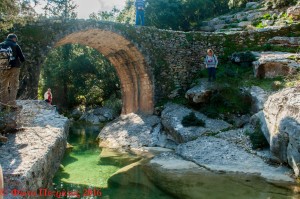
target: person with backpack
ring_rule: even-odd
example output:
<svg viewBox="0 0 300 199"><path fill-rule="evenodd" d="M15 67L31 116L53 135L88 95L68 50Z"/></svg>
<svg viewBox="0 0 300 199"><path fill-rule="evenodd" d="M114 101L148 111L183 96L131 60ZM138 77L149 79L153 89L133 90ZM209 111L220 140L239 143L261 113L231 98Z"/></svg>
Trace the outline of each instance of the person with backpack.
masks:
<svg viewBox="0 0 300 199"><path fill-rule="evenodd" d="M15 34L9 34L4 42L0 43L0 55L1 53L0 62L0 102L5 104L12 105L16 105L16 101L17 92L19 88L19 78L21 63L25 61L25 58L21 49L17 42L18 38Z"/></svg>
<svg viewBox="0 0 300 199"><path fill-rule="evenodd" d="M212 49L208 49L207 51L207 55L205 59L205 63L206 67L208 70L208 79L209 83L211 81L215 81L216 79L216 69L218 64L218 60Z"/></svg>
<svg viewBox="0 0 300 199"><path fill-rule="evenodd" d="M136 13L136 25L139 25L144 26L144 16L145 4L144 0L137 0L135 1Z"/></svg>

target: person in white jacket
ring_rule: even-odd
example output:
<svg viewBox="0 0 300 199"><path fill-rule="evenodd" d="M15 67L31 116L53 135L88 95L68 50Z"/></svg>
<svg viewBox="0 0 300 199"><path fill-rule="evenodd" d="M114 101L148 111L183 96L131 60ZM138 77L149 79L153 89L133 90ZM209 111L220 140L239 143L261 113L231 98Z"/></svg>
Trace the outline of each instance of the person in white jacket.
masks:
<svg viewBox="0 0 300 199"><path fill-rule="evenodd" d="M51 91L51 90L49 87L48 89L45 93L44 96L44 100L50 104L52 104L52 96L53 98Z"/></svg>
<svg viewBox="0 0 300 199"><path fill-rule="evenodd" d="M216 79L216 69L218 64L218 60L216 55L214 53L212 49L208 49L207 51L207 55L205 59L205 63L206 67L208 70L208 79L209 83L211 81L215 81Z"/></svg>

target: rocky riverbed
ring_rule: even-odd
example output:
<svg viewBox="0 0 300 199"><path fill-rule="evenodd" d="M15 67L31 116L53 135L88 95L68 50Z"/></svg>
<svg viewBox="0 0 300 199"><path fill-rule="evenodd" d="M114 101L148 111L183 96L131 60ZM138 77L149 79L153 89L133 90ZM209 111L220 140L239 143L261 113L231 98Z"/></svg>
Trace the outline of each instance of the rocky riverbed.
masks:
<svg viewBox="0 0 300 199"><path fill-rule="evenodd" d="M210 118L201 113L178 104L167 103L162 112L161 117L132 114L127 116L122 116L109 124L99 133L100 145L121 150L145 152L155 149L151 147L163 147L169 151L162 150L147 163L134 163L117 174L118 178L122 175L130 175L138 167L143 167L143 175L149 176L150 181L163 190L182 198L199 198L199 187L191 176L197 176L198 182L210 187L217 180L225 181L229 178L235 180L237 184L242 184L246 181L256 181L255 185L251 185L255 189L259 190L263 186L268 187L270 182L282 187L288 187L298 193L299 191L296 181L298 170L296 164L298 155L294 149L298 142L295 136L300 133L286 127L277 129L284 134L288 133L287 136L278 136L274 139L277 134L267 130L275 122L283 123L279 118L292 118L293 129L299 129L299 123L295 122L299 117L298 109L294 106L300 101L298 88L289 88L277 93L263 93L263 97L258 99L253 97L253 114L262 109L258 114L262 113L270 115L265 119L265 123L256 123L260 119L257 114L248 119L242 127L233 126L224 121ZM262 130L270 144L272 148L260 149L253 149L250 139L250 135L256 132L261 124ZM204 122L204 126L194 126L186 127L182 125L182 119L193 112L196 117ZM282 153L288 158L282 159L277 153L280 146L284 146ZM260 88L249 88L250 95L255 96L254 90L258 90L262 93ZM295 164L291 164L291 159L296 160ZM278 119L271 119L274 115ZM228 194L234 196L229 190ZM282 190L277 190L279 195ZM289 166L281 163L289 163ZM112 181L116 181L113 176Z"/></svg>
<svg viewBox="0 0 300 199"><path fill-rule="evenodd" d="M37 190L40 188L47 188L51 189L52 185L52 179L59 166L65 150L69 124L68 119L58 114L54 107L42 101L18 101L17 104L22 107L17 117L17 124L20 130L12 134L8 134L8 141L5 143L0 145L0 163L3 169L5 191L8 195L4 198L20 198L21 191L27 191L24 198L30 198L29 194L35 194L39 197L41 193Z"/></svg>

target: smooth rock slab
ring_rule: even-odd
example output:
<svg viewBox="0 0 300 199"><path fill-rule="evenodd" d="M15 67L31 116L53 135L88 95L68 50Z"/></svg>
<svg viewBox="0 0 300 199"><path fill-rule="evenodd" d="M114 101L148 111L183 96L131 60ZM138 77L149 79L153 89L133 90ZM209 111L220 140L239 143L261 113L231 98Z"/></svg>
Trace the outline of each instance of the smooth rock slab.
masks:
<svg viewBox="0 0 300 199"><path fill-rule="evenodd" d="M176 142L180 143L187 142L193 140L206 133L215 133L228 128L232 126L231 125L224 121L209 118L203 114L199 113L187 108L180 105L174 104L167 104L165 109L163 110L161 118L163 126L170 135L174 138ZM194 126L188 127L184 127L181 123L183 118L191 113L191 112L195 112L196 117L203 120L205 123L205 127L198 127Z"/></svg>
<svg viewBox="0 0 300 199"><path fill-rule="evenodd" d="M212 172L190 161L185 160L181 157L173 153L167 152L155 157L147 164L143 168L144 172L155 185L162 190L174 196L174 198L191 199L198 199L239 198L243 199L264 198L282 198L282 196L287 196L291 194L288 190L271 185L262 179L250 175L224 174L219 174L215 172Z"/></svg>
<svg viewBox="0 0 300 199"><path fill-rule="evenodd" d="M140 148L144 146L154 146L158 145L161 131L161 127L160 120L157 116L151 115L139 115L133 113L126 115L122 115L118 118L105 126L101 131L98 137L100 140L100 144L99 142L100 147L104 147L116 149Z"/></svg>
<svg viewBox="0 0 300 199"><path fill-rule="evenodd" d="M280 52L252 52L258 59L259 60L253 62L254 72L254 76L260 78L271 78L279 76L286 76L295 73L297 70L297 68L300 68L300 63L292 59L289 58L295 56L293 57L298 56L298 55L294 53Z"/></svg>
<svg viewBox="0 0 300 199"><path fill-rule="evenodd" d="M4 177L4 186L8 193L13 189L32 191L36 191L40 188L52 188L52 179L58 168L63 157L66 146L68 127L68 119L58 114L55 110L55 108L42 101L18 101L17 104L23 107L18 118L18 125L23 126L24 130L13 134L9 134L8 138L8 142L0 146L0 164L2 165ZM4 198L20 198L8 195Z"/></svg>
<svg viewBox="0 0 300 199"><path fill-rule="evenodd" d="M214 171L229 173L234 172L232 173L250 174L248 175L260 176L268 180L273 181L277 181L294 182L294 179L290 178L291 170L287 168L282 166L276 167L271 166L266 163L260 158L243 150L243 149L233 144L228 141L210 136L211 137L201 137L194 141L179 145L176 150L176 153L186 159L192 161L201 166L209 170Z"/></svg>

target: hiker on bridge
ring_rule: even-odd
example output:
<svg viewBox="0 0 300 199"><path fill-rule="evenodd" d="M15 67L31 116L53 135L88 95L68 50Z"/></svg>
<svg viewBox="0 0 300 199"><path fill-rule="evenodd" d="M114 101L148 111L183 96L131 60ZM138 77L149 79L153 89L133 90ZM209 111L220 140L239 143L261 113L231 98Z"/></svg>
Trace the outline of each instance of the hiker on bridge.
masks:
<svg viewBox="0 0 300 199"><path fill-rule="evenodd" d="M144 26L144 15L145 5L145 1L143 0L137 0L135 1L136 13L136 25L139 25Z"/></svg>
<svg viewBox="0 0 300 199"><path fill-rule="evenodd" d="M6 57L1 57L0 64L0 102L5 104L12 105L16 105L16 101L17 92L19 88L19 76L20 72L21 62L24 62L25 60L24 56L20 47L17 43L18 37L14 34L9 34L4 42L0 43L0 50L2 55L6 55Z"/></svg>

